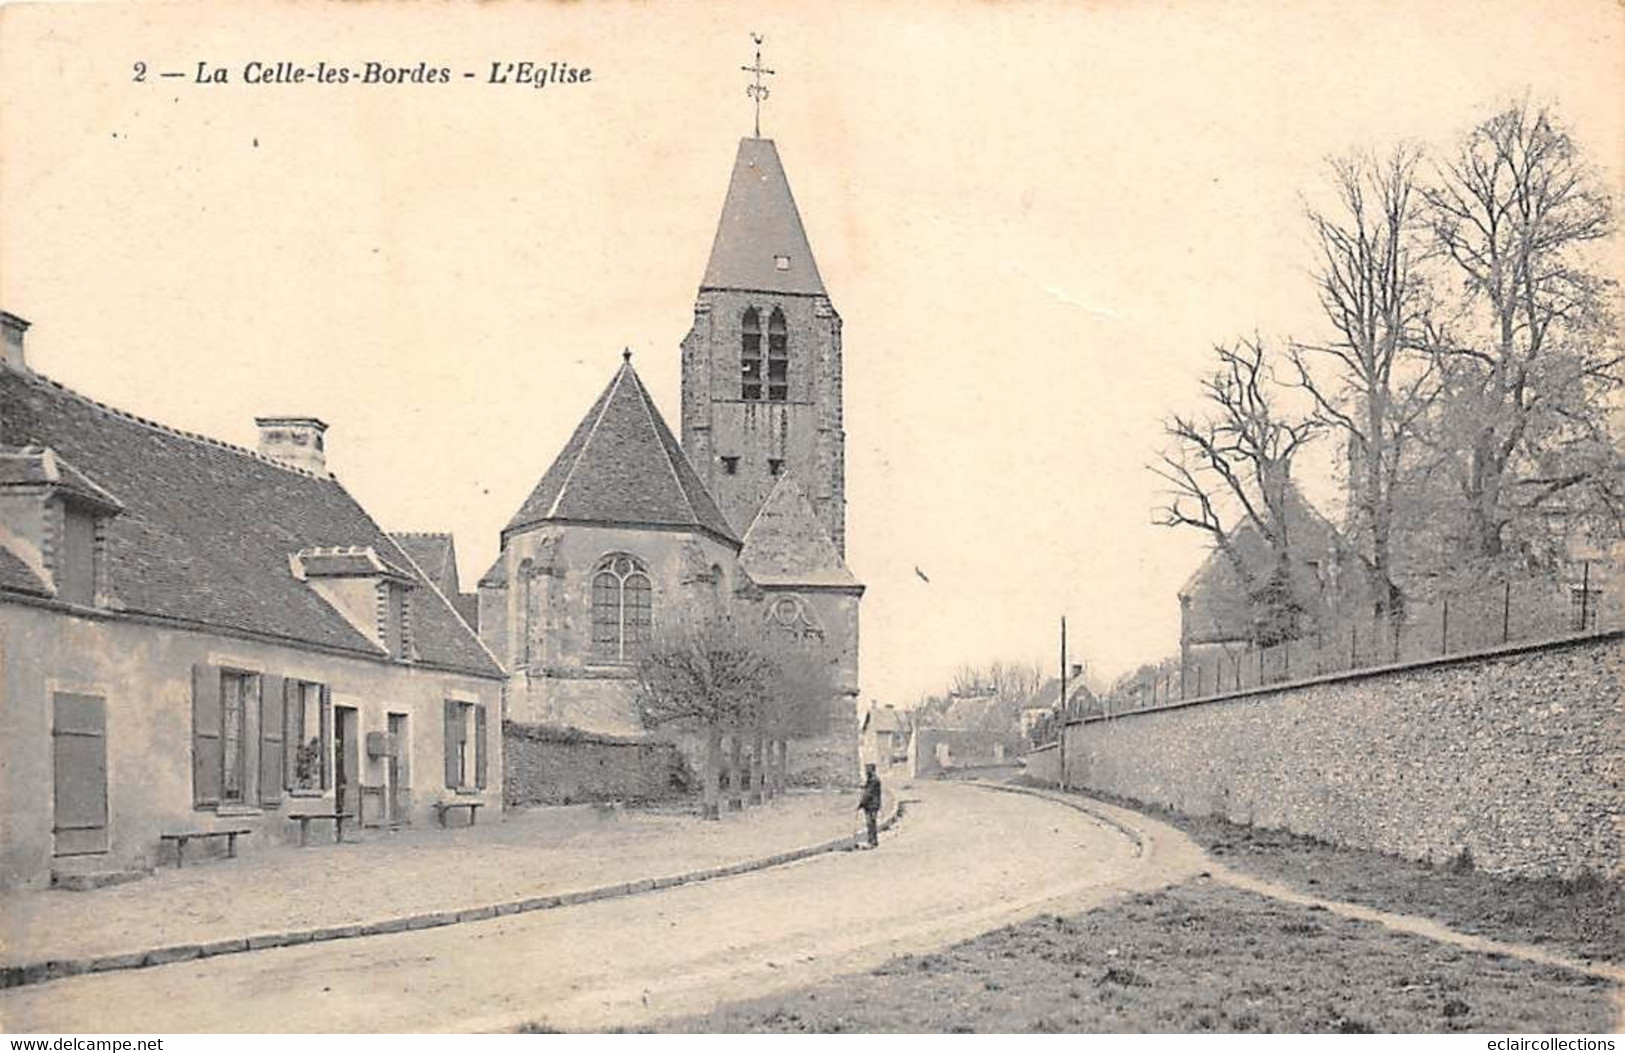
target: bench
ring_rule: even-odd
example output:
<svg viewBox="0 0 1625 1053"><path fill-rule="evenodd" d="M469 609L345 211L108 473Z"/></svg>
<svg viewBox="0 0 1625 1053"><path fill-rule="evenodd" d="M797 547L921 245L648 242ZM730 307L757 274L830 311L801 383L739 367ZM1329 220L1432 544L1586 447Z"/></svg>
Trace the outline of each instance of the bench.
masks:
<svg viewBox="0 0 1625 1053"><path fill-rule="evenodd" d="M238 836L251 834L253 830L245 828L203 831L197 830L178 833L160 833L160 841L173 841L176 846L176 867L181 868L184 864L184 850L188 841L194 839L206 839L223 837L227 838L227 854L229 858L236 858L236 840Z"/></svg>
<svg viewBox="0 0 1625 1053"><path fill-rule="evenodd" d="M447 827L446 815L449 811L460 808L468 808L469 821L468 826L476 826L477 810L484 805L481 801L441 801L434 804L437 814L439 825L443 828Z"/></svg>
<svg viewBox="0 0 1625 1053"><path fill-rule="evenodd" d="M342 812L317 812L313 813L294 813L287 816L288 820L297 820L300 824L300 847L306 847L308 843L308 831L310 822L314 820L327 820L335 822L335 843L343 843L343 829L345 821L352 817Z"/></svg>

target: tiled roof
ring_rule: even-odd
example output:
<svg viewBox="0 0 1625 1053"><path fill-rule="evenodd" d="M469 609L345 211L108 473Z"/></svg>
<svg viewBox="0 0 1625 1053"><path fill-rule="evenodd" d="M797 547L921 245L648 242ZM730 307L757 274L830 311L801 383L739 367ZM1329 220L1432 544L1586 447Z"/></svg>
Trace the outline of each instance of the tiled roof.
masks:
<svg viewBox="0 0 1625 1053"><path fill-rule="evenodd" d="M36 595L44 596L49 594L47 588L30 567L20 558L0 543L0 590L21 592Z"/></svg>
<svg viewBox="0 0 1625 1053"><path fill-rule="evenodd" d="M806 295L825 295L825 290L775 145L771 140L748 138L741 141L701 289L742 289Z"/></svg>
<svg viewBox="0 0 1625 1053"><path fill-rule="evenodd" d="M474 593L458 593L448 597L454 608L468 626L477 631L479 626L478 609L478 596Z"/></svg>
<svg viewBox="0 0 1625 1053"><path fill-rule="evenodd" d="M687 459L631 365L627 360L584 418L555 461L505 529L505 534L551 520L628 525L657 525L700 529L737 545L737 538Z"/></svg>
<svg viewBox="0 0 1625 1053"><path fill-rule="evenodd" d="M384 654L293 573L289 558L303 549L369 547L387 564L405 569L411 562L336 480L283 466L239 447L164 427L106 407L43 378L0 369L0 443L45 446L115 492L125 511L107 522L110 588L124 610L203 627L237 631L375 656ZM413 612L414 642L422 663L483 675L500 676L500 668L434 589L416 590Z"/></svg>
<svg viewBox="0 0 1625 1053"><path fill-rule="evenodd" d="M477 588L506 588L506 555L500 552L492 564L477 582Z"/></svg>
<svg viewBox="0 0 1625 1053"><path fill-rule="evenodd" d="M391 532L390 536L400 545L417 565L449 598L458 591L456 561L453 535L449 533L419 532Z"/></svg>
<svg viewBox="0 0 1625 1053"><path fill-rule="evenodd" d="M409 571L386 560L371 546L351 546L343 547L302 549L294 556L300 571L306 577L362 577L385 576L417 581L417 576Z"/></svg>
<svg viewBox="0 0 1625 1053"><path fill-rule="evenodd" d="M781 478L746 532L739 563L756 584L767 587L796 585L847 588L861 588L842 558L793 473Z"/></svg>

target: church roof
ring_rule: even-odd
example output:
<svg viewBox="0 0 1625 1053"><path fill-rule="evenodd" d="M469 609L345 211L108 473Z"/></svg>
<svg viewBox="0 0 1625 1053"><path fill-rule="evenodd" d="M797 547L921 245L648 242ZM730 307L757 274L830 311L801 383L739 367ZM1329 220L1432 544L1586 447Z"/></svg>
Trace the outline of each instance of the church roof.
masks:
<svg viewBox="0 0 1625 1053"><path fill-rule="evenodd" d="M793 473L785 474L777 484L746 533L740 557L741 566L756 584L762 586L804 586L853 589L862 588L846 565Z"/></svg>
<svg viewBox="0 0 1625 1053"><path fill-rule="evenodd" d="M170 428L112 409L40 376L0 368L0 442L10 447L51 448L59 475L81 490L95 483L107 499L115 495L123 511L105 522L107 571L117 610L199 629L242 633L372 658L388 655L291 570L290 557L366 550L382 565L418 584L423 581L408 558L335 478L288 467L239 447ZM502 671L476 637L434 589L416 589L412 611L415 660L429 666L496 678ZM0 556L0 591L40 592L36 577L20 573L16 559ZM6 469L12 479L36 470L22 457Z"/></svg>
<svg viewBox="0 0 1625 1053"><path fill-rule="evenodd" d="M825 295L825 290L773 140L748 138L741 141L701 289L737 289L805 295Z"/></svg>
<svg viewBox="0 0 1625 1053"><path fill-rule="evenodd" d="M561 453L505 528L505 534L547 521L565 521L641 526L685 527L705 531L735 545L740 543L661 416L629 360L624 363L567 442Z"/></svg>

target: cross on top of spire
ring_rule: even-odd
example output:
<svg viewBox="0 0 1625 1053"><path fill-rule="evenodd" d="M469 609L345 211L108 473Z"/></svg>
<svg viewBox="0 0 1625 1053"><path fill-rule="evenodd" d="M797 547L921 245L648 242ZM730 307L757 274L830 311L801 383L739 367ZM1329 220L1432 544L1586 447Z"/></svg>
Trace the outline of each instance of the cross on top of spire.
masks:
<svg viewBox="0 0 1625 1053"><path fill-rule="evenodd" d="M762 35L753 32L751 36L756 46L754 64L750 67L741 67L742 71L752 73L755 81L746 87L746 94L753 99L755 111L755 138L761 138L760 119L761 104L770 94L769 87L762 82L762 77L774 75L775 71L762 67L761 56L761 45L764 39Z"/></svg>

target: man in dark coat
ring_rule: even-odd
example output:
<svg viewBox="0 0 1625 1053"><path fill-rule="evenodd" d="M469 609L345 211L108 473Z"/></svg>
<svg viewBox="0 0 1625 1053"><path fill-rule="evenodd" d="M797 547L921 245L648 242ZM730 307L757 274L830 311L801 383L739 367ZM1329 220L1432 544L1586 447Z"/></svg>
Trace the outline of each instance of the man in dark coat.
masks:
<svg viewBox="0 0 1625 1053"><path fill-rule="evenodd" d="M881 806L882 788L873 763L866 766L866 777L858 807L865 815L867 829L868 847L873 848L878 846L877 816Z"/></svg>

